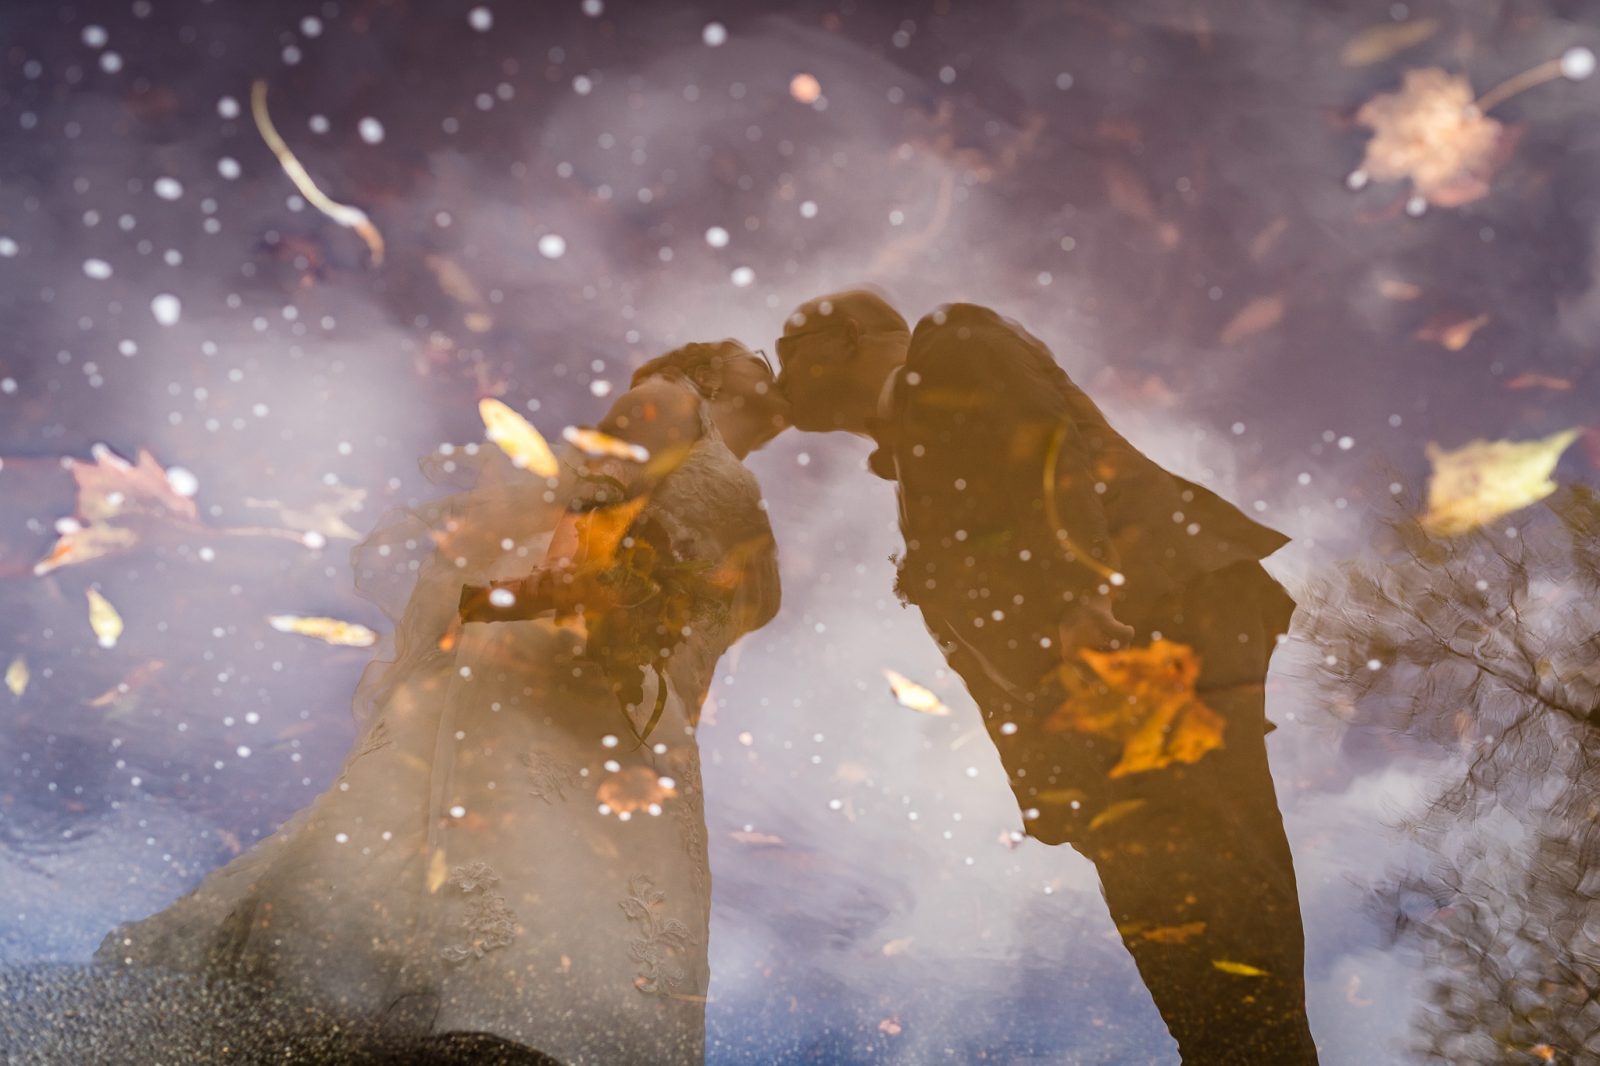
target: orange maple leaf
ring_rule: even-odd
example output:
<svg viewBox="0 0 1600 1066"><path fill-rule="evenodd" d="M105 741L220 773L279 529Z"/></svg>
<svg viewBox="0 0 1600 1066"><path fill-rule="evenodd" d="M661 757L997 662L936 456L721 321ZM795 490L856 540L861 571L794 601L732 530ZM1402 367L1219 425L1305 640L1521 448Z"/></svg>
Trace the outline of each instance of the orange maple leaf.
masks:
<svg viewBox="0 0 1600 1066"><path fill-rule="evenodd" d="M1497 150L1502 147L1503 124L1482 113L1468 79L1435 67L1407 70L1401 91L1374 96L1357 111L1356 122L1375 131L1351 185L1358 185L1368 178L1378 181L1395 181L1410 178L1417 196L1439 207L1455 207L1480 198L1488 193L1490 177L1498 165Z"/></svg>
<svg viewBox="0 0 1600 1066"><path fill-rule="evenodd" d="M1198 698L1194 690L1200 674L1200 659L1189 645L1159 639L1148 646L1109 652L1080 649L1077 654L1088 672L1075 663L1063 663L1058 673L1068 696L1043 725L1048 732L1080 732L1121 742L1123 755L1107 776L1114 778L1162 768L1174 763L1194 763L1212 750L1222 747L1226 721Z"/></svg>

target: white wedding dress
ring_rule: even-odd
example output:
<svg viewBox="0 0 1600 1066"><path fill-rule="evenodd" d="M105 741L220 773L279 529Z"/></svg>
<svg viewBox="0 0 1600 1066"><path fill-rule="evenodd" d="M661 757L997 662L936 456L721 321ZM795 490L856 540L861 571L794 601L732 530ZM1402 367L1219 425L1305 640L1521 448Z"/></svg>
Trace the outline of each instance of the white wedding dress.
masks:
<svg viewBox="0 0 1600 1066"><path fill-rule="evenodd" d="M334 785L277 831L163 911L111 933L96 959L121 968L153 967L263 984L287 1005L304 996L326 1014L377 1022L392 1032L485 1031L543 1051L564 1063L698 1063L703 1057L710 885L694 720L720 655L737 638L769 620L779 604L776 556L758 485L702 412L702 435L679 466L657 483L643 513L668 532L678 560L717 566L739 558L738 576L696 604L663 675L648 674L643 705L626 722L618 698L586 657L579 629L544 618L468 625L443 649L463 585L520 577L542 560L553 526L579 484L572 469L607 465L571 452L559 484L517 469L495 448L435 453L429 474L465 490L417 511L394 512L353 552L358 587L397 618L392 657L371 663L356 693L359 739ZM659 719L642 746L636 738L657 706L659 675L667 682Z"/></svg>

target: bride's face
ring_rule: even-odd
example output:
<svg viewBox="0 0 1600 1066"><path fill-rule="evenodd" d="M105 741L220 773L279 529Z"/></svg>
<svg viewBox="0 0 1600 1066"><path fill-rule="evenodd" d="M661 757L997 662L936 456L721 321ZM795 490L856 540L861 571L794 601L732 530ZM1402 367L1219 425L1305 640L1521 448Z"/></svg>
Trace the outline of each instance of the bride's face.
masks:
<svg viewBox="0 0 1600 1066"><path fill-rule="evenodd" d="M762 358L749 350L741 349L722 364L720 389L718 400L761 425L770 424L774 433L789 425L789 405L778 389L772 371Z"/></svg>

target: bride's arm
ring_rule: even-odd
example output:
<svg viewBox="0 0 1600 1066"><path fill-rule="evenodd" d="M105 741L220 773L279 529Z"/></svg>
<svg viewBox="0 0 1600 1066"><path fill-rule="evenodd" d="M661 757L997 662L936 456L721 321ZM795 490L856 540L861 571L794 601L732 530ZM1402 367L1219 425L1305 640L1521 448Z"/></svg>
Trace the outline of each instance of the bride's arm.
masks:
<svg viewBox="0 0 1600 1066"><path fill-rule="evenodd" d="M576 472L577 484L555 529L542 564L526 577L484 586L464 586L458 608L463 621L491 621L530 618L557 607L559 583L567 579L582 553L577 523L582 514L601 507L614 506L647 493L681 458L700 435L699 399L689 387L666 378L654 377L621 394L595 428L607 436L644 448L649 457L645 462L596 456L569 446L562 463ZM501 590L510 595L493 595Z"/></svg>

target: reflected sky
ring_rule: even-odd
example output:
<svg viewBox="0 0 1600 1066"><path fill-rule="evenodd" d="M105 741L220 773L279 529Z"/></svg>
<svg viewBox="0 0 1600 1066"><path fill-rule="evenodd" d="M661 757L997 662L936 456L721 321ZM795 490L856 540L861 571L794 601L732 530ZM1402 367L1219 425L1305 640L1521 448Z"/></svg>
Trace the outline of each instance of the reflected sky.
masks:
<svg viewBox="0 0 1600 1066"><path fill-rule="evenodd" d="M1298 597L1336 579L1340 561L1392 551L1377 530L1420 498L1430 442L1533 438L1594 423L1594 82L1554 81L1497 110L1519 139L1486 198L1409 217L1402 185L1345 186L1363 151L1354 109L1419 65L1465 72L1480 91L1577 46L1600 43L1600 24L1579 3L1406 5L1440 29L1406 51L1359 66L1339 52L1360 31L1398 18L1391 5L1163 3L864 5L429 4L19 3L0 9L0 539L0 658L26 657L30 683L3 706L0 953L8 962L85 961L109 927L162 907L327 788L355 735L348 700L369 654L275 631L266 616L287 613L386 624L353 590L347 548L389 507L428 497L416 459L442 443L482 440L477 400L498 395L548 434L597 418L637 365L680 342L733 336L770 350L787 310L819 292L871 280L914 319L945 300L981 302L1026 325L1142 451L1294 539L1266 564ZM1176 1049L1104 909L1092 865L1067 850L1016 837L1023 826L972 699L894 592L894 489L865 470L868 441L790 432L751 458L780 548L783 612L724 658L700 732L714 890L707 1050L710 1061L968 1062L983 1048L1004 1061L1176 1061ZM1371 696L1326 674L1324 645L1302 634L1273 657L1267 749L1295 865L1306 933L1307 1011L1325 1063L1382 1061L1418 1043L1436 948L1395 931L1435 912L1421 888L1388 893L1399 869L1426 868L1438 847L1409 828L1471 756L1411 721L1347 710ZM193 474L196 529L152 521L127 551L35 577L75 499L63 455L89 461L95 442ZM383 235L385 258L304 201L260 138L248 111L256 78L267 81L274 123L328 197L360 207ZM954 713L932 719L895 704L884 667L929 685ZM109 649L89 629L84 591L92 585L117 606L126 629ZM1595 481L1594 429L1560 460L1557 482ZM1458 351L1426 338L1431 324L1489 315ZM1510 854L1534 853L1508 829Z"/></svg>

